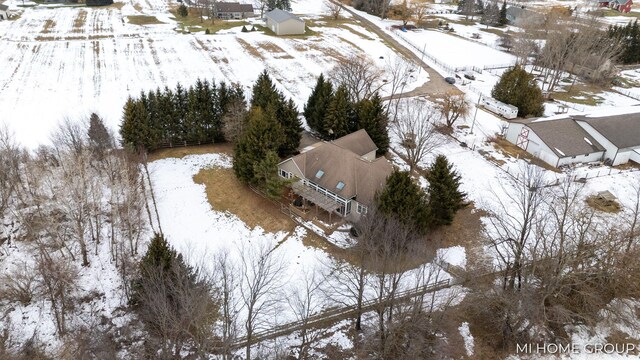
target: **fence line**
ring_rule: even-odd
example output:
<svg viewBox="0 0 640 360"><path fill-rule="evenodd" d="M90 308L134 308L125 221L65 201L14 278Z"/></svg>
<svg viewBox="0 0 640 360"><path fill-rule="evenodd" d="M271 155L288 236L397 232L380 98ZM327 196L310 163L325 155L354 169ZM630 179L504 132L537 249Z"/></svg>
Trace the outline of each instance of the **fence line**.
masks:
<svg viewBox="0 0 640 360"><path fill-rule="evenodd" d="M631 98L636 100L640 100L640 94L634 93L628 90L620 88L617 88L613 90L623 95Z"/></svg>

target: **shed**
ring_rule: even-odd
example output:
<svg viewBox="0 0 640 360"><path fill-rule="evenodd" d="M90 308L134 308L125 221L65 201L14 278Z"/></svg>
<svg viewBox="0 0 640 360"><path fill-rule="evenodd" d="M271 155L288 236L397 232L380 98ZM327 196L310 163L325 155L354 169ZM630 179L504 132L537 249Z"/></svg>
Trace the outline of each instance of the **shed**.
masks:
<svg viewBox="0 0 640 360"><path fill-rule="evenodd" d="M0 4L0 20L7 20L9 19L9 15L8 6L3 4Z"/></svg>
<svg viewBox="0 0 640 360"><path fill-rule="evenodd" d="M265 14L265 19L267 27L277 35L301 35L305 33L305 21L290 13L279 9L275 9Z"/></svg>

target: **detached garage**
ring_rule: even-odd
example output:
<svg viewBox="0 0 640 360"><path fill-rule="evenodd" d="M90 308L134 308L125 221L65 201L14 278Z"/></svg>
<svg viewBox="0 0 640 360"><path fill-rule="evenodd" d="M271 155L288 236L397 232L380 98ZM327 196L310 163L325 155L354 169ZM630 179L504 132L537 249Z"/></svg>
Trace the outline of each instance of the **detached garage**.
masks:
<svg viewBox="0 0 640 360"><path fill-rule="evenodd" d="M7 20L9 19L9 15L8 6L4 5L5 4L0 4L0 20Z"/></svg>
<svg viewBox="0 0 640 360"><path fill-rule="evenodd" d="M279 9L275 9L265 14L266 26L277 35L301 35L305 33L305 22L301 19L290 13Z"/></svg>

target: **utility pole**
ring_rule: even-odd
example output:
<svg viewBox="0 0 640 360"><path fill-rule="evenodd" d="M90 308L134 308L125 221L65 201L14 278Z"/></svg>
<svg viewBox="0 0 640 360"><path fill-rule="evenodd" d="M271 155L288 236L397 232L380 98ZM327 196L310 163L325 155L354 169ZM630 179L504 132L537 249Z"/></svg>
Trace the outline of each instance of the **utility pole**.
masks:
<svg viewBox="0 0 640 360"><path fill-rule="evenodd" d="M470 130L470 134L473 134L474 126L475 126L476 118L478 110L478 107L480 103L480 101L482 97L482 93L480 93L479 96L476 106L476 107L473 120L471 129Z"/></svg>

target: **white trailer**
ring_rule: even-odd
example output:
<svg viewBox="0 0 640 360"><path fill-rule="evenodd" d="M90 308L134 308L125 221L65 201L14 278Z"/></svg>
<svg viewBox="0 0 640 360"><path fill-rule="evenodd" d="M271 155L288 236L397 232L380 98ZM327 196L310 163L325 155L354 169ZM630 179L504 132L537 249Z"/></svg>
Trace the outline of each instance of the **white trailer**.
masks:
<svg viewBox="0 0 640 360"><path fill-rule="evenodd" d="M485 108L490 111L495 113L507 119L516 119L518 112L518 108L514 106L507 104L501 102L493 98L486 96L482 95L480 98L480 104Z"/></svg>

